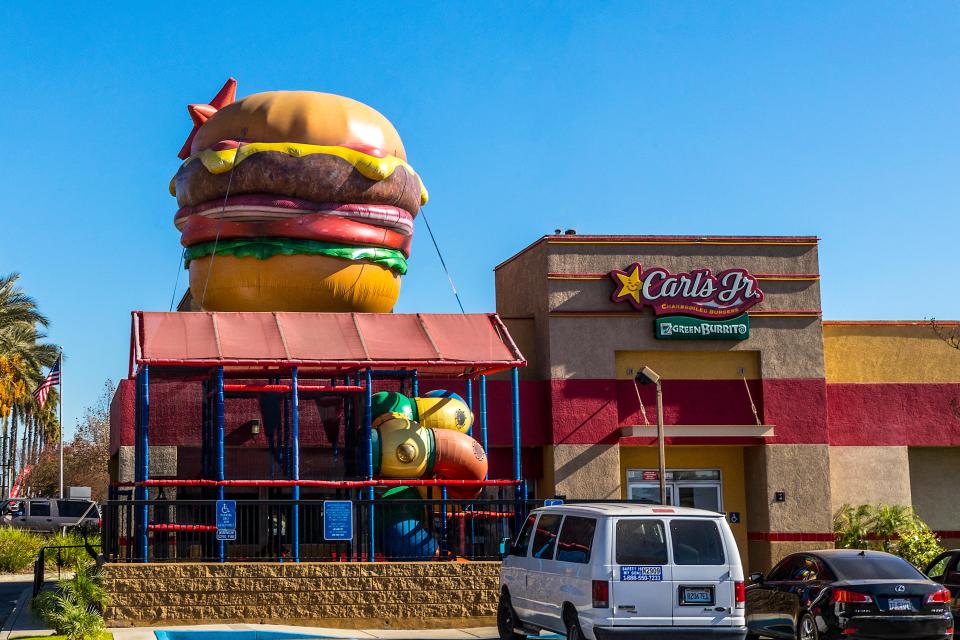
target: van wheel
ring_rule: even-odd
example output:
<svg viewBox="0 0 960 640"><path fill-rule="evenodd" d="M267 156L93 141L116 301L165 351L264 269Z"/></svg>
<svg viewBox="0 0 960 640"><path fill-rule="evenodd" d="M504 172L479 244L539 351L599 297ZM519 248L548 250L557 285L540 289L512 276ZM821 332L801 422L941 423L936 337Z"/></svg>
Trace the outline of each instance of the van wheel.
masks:
<svg viewBox="0 0 960 640"><path fill-rule="evenodd" d="M800 619L797 631L797 636L798 640L819 640L820 636L814 617L809 613L805 613Z"/></svg>
<svg viewBox="0 0 960 640"><path fill-rule="evenodd" d="M517 633L516 629L521 625L521 623L514 610L507 594L501 593L499 598L497 614L497 627L500 640L522 640L526 638L523 634Z"/></svg>
<svg viewBox="0 0 960 640"><path fill-rule="evenodd" d="M576 613L568 613L566 617L566 640L586 640L579 625L578 617Z"/></svg>

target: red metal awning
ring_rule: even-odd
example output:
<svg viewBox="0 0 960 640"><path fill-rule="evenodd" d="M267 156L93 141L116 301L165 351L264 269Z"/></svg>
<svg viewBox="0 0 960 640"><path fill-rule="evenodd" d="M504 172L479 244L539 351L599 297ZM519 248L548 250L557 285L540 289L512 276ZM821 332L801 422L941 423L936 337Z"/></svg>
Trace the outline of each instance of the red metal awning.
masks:
<svg viewBox="0 0 960 640"><path fill-rule="evenodd" d="M423 373L442 375L477 375L525 365L525 360L497 314L408 314L256 312L150 312L134 311L132 321L130 376L142 365L202 367L218 366L287 368L294 366L326 372L342 372L363 369L417 369Z"/></svg>

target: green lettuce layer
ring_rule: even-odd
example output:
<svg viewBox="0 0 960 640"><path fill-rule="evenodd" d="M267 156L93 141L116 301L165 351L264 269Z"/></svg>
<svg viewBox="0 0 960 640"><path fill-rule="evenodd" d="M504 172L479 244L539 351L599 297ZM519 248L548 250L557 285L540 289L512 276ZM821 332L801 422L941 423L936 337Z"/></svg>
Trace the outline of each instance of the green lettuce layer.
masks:
<svg viewBox="0 0 960 640"><path fill-rule="evenodd" d="M393 249L370 247L360 247L303 239L275 238L240 238L207 242L194 245L186 248L184 259L187 267L192 260L212 255L216 243L216 255L230 255L240 257L252 257L263 260L276 255L292 255L296 254L317 255L325 255L351 261L365 260L390 269L401 276L407 273L407 261L401 252Z"/></svg>

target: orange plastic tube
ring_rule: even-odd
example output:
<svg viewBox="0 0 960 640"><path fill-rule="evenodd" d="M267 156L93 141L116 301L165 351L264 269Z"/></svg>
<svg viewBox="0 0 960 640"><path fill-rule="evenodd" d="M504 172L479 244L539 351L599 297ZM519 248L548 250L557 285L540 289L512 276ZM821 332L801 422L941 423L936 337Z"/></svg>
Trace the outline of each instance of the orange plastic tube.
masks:
<svg viewBox="0 0 960 640"><path fill-rule="evenodd" d="M487 457L480 444L470 436L454 430L446 429L433 429L436 451L433 473L437 478L455 480L483 480L486 476L488 468ZM455 499L472 499L481 491L481 487L457 487L449 486L448 497Z"/></svg>

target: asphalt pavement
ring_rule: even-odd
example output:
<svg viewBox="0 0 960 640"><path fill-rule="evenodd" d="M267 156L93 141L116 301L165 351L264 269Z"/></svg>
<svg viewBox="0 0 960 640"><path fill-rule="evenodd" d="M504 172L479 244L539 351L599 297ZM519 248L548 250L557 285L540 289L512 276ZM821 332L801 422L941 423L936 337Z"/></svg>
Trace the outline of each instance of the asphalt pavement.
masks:
<svg viewBox="0 0 960 640"><path fill-rule="evenodd" d="M0 627L5 626L10 615L14 610L16 604L24 589L30 587L29 583L23 582L0 582L0 622Z"/></svg>

